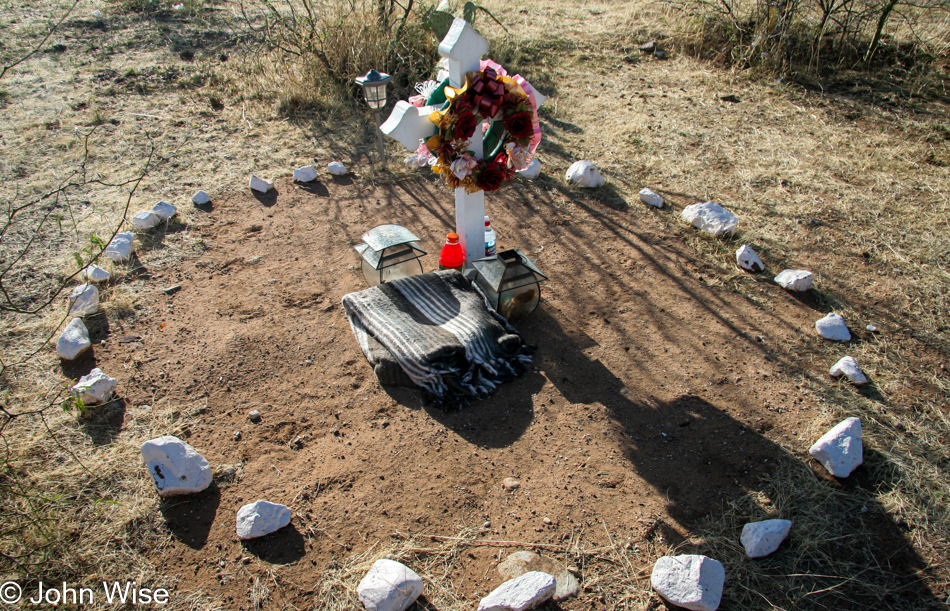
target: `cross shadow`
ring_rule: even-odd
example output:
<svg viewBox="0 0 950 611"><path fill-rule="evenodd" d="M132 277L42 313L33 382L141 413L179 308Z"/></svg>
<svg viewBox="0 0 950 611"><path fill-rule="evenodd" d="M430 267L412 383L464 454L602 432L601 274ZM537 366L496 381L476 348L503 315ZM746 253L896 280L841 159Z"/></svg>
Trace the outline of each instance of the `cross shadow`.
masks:
<svg viewBox="0 0 950 611"><path fill-rule="evenodd" d="M305 542L303 537L292 523L275 532L259 538L243 541L242 545L248 552L267 562L274 564L289 564L303 558L305 554Z"/></svg>
<svg viewBox="0 0 950 611"><path fill-rule="evenodd" d="M206 490L196 494L176 496L161 501L160 510L170 531L174 537L186 545L197 550L205 547L221 498L221 493L216 483L212 482Z"/></svg>

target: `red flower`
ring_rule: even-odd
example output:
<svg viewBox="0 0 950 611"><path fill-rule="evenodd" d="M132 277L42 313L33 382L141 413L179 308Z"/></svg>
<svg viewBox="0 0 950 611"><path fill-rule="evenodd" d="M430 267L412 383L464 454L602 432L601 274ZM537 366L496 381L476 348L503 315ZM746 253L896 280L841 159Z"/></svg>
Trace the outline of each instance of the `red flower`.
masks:
<svg viewBox="0 0 950 611"><path fill-rule="evenodd" d="M532 122L532 116L530 112L521 111L505 117L504 122L505 127L508 133L514 139L529 138L533 135L534 129Z"/></svg>
<svg viewBox="0 0 950 611"><path fill-rule="evenodd" d="M475 178L475 185L486 192L493 192L498 190L505 181L505 176L503 172L495 162L483 162Z"/></svg>
<svg viewBox="0 0 950 611"><path fill-rule="evenodd" d="M465 111L459 115L455 127L455 138L461 140L467 140L472 137L479 123L478 119L471 112Z"/></svg>

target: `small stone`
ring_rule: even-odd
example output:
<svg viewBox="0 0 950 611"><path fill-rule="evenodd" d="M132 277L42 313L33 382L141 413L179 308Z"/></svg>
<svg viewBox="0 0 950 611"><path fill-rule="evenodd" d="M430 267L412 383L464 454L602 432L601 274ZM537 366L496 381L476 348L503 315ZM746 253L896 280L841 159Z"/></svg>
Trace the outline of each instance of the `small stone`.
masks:
<svg viewBox="0 0 950 611"><path fill-rule="evenodd" d="M343 163L335 161L328 164L327 168L330 174L337 176L345 175L347 173L347 169Z"/></svg>
<svg viewBox="0 0 950 611"><path fill-rule="evenodd" d="M875 326L870 324L866 326L867 331L871 332L872 333L876 333L879 329Z"/></svg>
<svg viewBox="0 0 950 611"><path fill-rule="evenodd" d="M546 573L538 571L531 571L519 577L505 582L480 601L477 611L524 611L535 608L551 598L556 590L556 581L554 577Z"/></svg>
<svg viewBox="0 0 950 611"><path fill-rule="evenodd" d="M203 190L199 190L193 195L192 200L194 204L199 205L203 205L208 204L211 200L210 196Z"/></svg>
<svg viewBox="0 0 950 611"><path fill-rule="evenodd" d="M163 436L145 442L141 448L142 457L154 482L159 495L164 498L179 495L201 492L211 484L212 472L208 461L190 445L174 436Z"/></svg>
<svg viewBox="0 0 950 611"><path fill-rule="evenodd" d="M848 477L863 461L862 427L860 419L851 416L834 427L819 439L809 450L809 454L814 457L835 477Z"/></svg>
<svg viewBox="0 0 950 611"><path fill-rule="evenodd" d="M94 368L90 373L80 378L78 382L71 389L74 395L80 398L84 403L88 405L104 403L111 399L114 390L117 384L117 380L105 374L98 368Z"/></svg>
<svg viewBox="0 0 950 611"><path fill-rule="evenodd" d="M726 572L720 562L702 555L661 556L654 566L651 577L651 585L664 599L676 606L696 611L716 611L721 601Z"/></svg>
<svg viewBox="0 0 950 611"><path fill-rule="evenodd" d="M170 295L175 293L181 290L182 286L179 284L180 285L175 285L168 287L162 289L162 292L167 295Z"/></svg>
<svg viewBox="0 0 950 611"><path fill-rule="evenodd" d="M242 432L240 431L235 431L233 435L234 441L238 441L242 439Z"/></svg>
<svg viewBox="0 0 950 611"><path fill-rule="evenodd" d="M566 180L569 182L585 188L597 188L605 184L605 180L600 173L597 167L591 162L585 160L581 160L572 164L566 173Z"/></svg>
<svg viewBox="0 0 950 611"><path fill-rule="evenodd" d="M93 17L97 19L101 19L103 15L101 11L97 9L92 12Z"/></svg>
<svg viewBox="0 0 950 611"><path fill-rule="evenodd" d="M255 174L251 174L249 180L249 187L253 190L262 193L268 192L273 186L273 182L259 177Z"/></svg>
<svg viewBox="0 0 950 611"><path fill-rule="evenodd" d="M814 274L806 270L794 270L786 269L779 273L774 279L776 283L787 290L799 292L804 292L812 289L814 282Z"/></svg>
<svg viewBox="0 0 950 611"><path fill-rule="evenodd" d="M842 316L836 313L832 313L815 322L815 326L818 334L827 339L838 341L851 341L851 335Z"/></svg>
<svg viewBox="0 0 950 611"><path fill-rule="evenodd" d="M508 477L503 480L502 485L505 490L512 491L520 488L520 481L512 477Z"/></svg>
<svg viewBox="0 0 950 611"><path fill-rule="evenodd" d="M853 383L857 385L862 385L868 383L868 378L864 375L855 359L849 355L839 360L836 364L832 366L829 372L832 377L838 377L845 375Z"/></svg>
<svg viewBox="0 0 950 611"><path fill-rule="evenodd" d="M251 422L253 423L257 423L261 421L261 413L257 410L251 410L248 415Z"/></svg>
<svg viewBox="0 0 950 611"><path fill-rule="evenodd" d="M489 521L487 521L483 523L483 528L487 529L491 527L491 522Z"/></svg>
<svg viewBox="0 0 950 611"><path fill-rule="evenodd" d="M102 256L117 262L127 260L131 255L134 250L134 234L131 232L123 232L116 235L110 242L106 249L103 251Z"/></svg>
<svg viewBox="0 0 950 611"><path fill-rule="evenodd" d="M73 289L68 299L69 305L69 314L76 316L83 316L97 313L99 309L99 293L98 288L90 284L82 284Z"/></svg>
<svg viewBox="0 0 950 611"><path fill-rule="evenodd" d="M579 590L579 584L571 569L577 571L576 567L565 567L554 560L529 551L519 551L508 555L506 559L498 565L497 569L500 575L507 580L516 578L529 572L538 571L546 573L554 577L556 582L555 592L552 596L555 601L561 601L576 595Z"/></svg>
<svg viewBox="0 0 950 611"><path fill-rule="evenodd" d="M89 282L103 282L108 280L111 276L109 272L95 264L91 264L83 270L83 275Z"/></svg>
<svg viewBox="0 0 950 611"><path fill-rule="evenodd" d="M313 165L306 165L293 171L293 180L301 182L310 182L316 179L318 175L317 168Z"/></svg>
<svg viewBox="0 0 950 611"><path fill-rule="evenodd" d="M403 564L389 559L380 559L375 562L359 584L357 588L358 597L368 611L404 611L414 604L417 598L422 595L424 587L423 582L419 575Z"/></svg>
<svg viewBox="0 0 950 611"><path fill-rule="evenodd" d="M132 219L132 224L135 229L144 230L153 228L159 224L162 220L155 213L150 210L144 210L142 211L136 212Z"/></svg>
<svg viewBox="0 0 950 611"><path fill-rule="evenodd" d="M661 49L656 49L653 54L654 58L660 60L664 60L668 58L667 53L665 50Z"/></svg>
<svg viewBox="0 0 950 611"><path fill-rule="evenodd" d="M542 164L538 159L532 159L528 166L521 170L517 170L516 173L529 179L535 179L540 176Z"/></svg>
<svg viewBox="0 0 950 611"><path fill-rule="evenodd" d="M755 251L747 245L742 245L736 252L736 257L737 265L741 268L756 273L763 271L765 268L763 263Z"/></svg>
<svg viewBox="0 0 950 611"><path fill-rule="evenodd" d="M291 512L288 507L263 500L259 500L243 506L238 510L236 518L236 531L239 539L244 540L261 537L274 532L288 525L291 519Z"/></svg>
<svg viewBox="0 0 950 611"><path fill-rule="evenodd" d="M708 202L695 204L685 207L681 214L682 218L697 228L716 237L734 234L738 223L737 217L718 203L713 201Z"/></svg>
<svg viewBox="0 0 950 611"><path fill-rule="evenodd" d="M56 349L57 354L64 360L73 360L91 347L91 343L88 330L81 318L74 318L66 327L57 340Z"/></svg>
<svg viewBox="0 0 950 611"><path fill-rule="evenodd" d="M655 40L652 40L640 46L640 52L648 54L653 54L657 48L657 44Z"/></svg>
<svg viewBox="0 0 950 611"><path fill-rule="evenodd" d="M542 520L545 525L552 525L553 523L551 519L547 517L544 517L543 520Z"/></svg>
<svg viewBox="0 0 950 611"><path fill-rule="evenodd" d="M664 200L662 196L648 188L644 188L639 192L639 196L642 202L653 207L662 208L664 205Z"/></svg>
<svg viewBox="0 0 950 611"><path fill-rule="evenodd" d="M740 539L749 558L755 558L767 556L777 550L780 545L789 534L792 522L787 520L777 519L771 519L763 521L747 523L743 528Z"/></svg>
<svg viewBox="0 0 950 611"><path fill-rule="evenodd" d="M151 211L162 220L168 220L177 214L177 207L164 201L160 201L151 208Z"/></svg>

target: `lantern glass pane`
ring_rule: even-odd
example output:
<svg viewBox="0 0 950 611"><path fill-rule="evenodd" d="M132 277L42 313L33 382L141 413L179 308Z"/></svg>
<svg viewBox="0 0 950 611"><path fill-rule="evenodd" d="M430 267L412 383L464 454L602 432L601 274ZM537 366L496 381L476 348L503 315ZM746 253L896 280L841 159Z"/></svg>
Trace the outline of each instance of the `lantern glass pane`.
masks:
<svg viewBox="0 0 950 611"><path fill-rule="evenodd" d="M365 95L368 104L371 109L376 110L383 108L386 102L386 84L380 85L368 85L364 86Z"/></svg>
<svg viewBox="0 0 950 611"><path fill-rule="evenodd" d="M504 292L499 295L499 302L496 311L509 320L517 320L528 316L535 310L540 301L540 286L535 283Z"/></svg>

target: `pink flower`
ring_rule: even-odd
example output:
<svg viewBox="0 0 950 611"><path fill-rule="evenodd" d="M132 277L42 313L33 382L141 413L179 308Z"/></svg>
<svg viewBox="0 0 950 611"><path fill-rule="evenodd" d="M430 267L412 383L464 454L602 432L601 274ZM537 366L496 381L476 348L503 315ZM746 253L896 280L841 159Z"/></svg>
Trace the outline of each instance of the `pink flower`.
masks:
<svg viewBox="0 0 950 611"><path fill-rule="evenodd" d="M450 164L450 169L452 172L459 180L463 180L473 173L479 162L470 155L462 155Z"/></svg>
<svg viewBox="0 0 950 611"><path fill-rule="evenodd" d="M414 106L421 108L426 106L426 98L422 95L413 95L408 98L408 102Z"/></svg>
<svg viewBox="0 0 950 611"><path fill-rule="evenodd" d="M523 170L529 165L532 155L529 148L509 141L505 146L508 158L508 166L515 170Z"/></svg>

